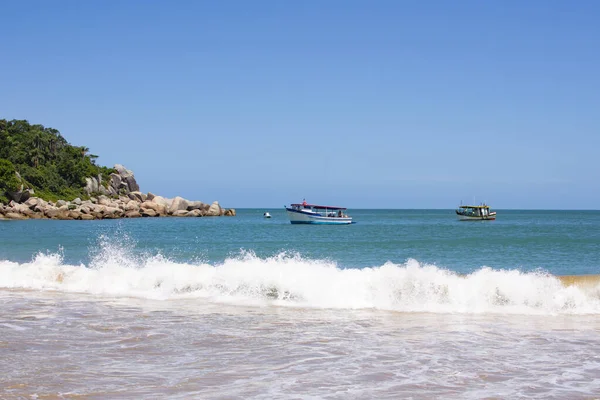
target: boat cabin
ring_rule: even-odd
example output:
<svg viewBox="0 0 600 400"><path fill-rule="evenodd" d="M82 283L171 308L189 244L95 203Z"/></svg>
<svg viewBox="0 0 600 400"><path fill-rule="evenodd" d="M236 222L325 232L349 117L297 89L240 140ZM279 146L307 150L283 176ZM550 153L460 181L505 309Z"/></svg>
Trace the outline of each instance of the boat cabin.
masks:
<svg viewBox="0 0 600 400"><path fill-rule="evenodd" d="M299 211L305 213L309 213L318 216L328 217L349 218L344 212L348 209L344 207L330 206L324 206L320 205L310 204L305 202L292 204L290 206L292 210Z"/></svg>
<svg viewBox="0 0 600 400"><path fill-rule="evenodd" d="M459 206L459 210L457 210L457 214L466 216L475 217L485 217L490 215L490 207L486 205L473 206L469 205Z"/></svg>

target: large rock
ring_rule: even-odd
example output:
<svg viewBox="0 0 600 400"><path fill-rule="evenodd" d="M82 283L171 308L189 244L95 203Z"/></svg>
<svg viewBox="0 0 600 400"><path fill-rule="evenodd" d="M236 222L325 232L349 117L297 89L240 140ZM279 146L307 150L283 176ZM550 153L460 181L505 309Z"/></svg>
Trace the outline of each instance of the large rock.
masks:
<svg viewBox="0 0 600 400"><path fill-rule="evenodd" d="M57 217L57 216L61 211L55 208L49 208L45 210L44 211L44 215L45 213L46 217L52 219Z"/></svg>
<svg viewBox="0 0 600 400"><path fill-rule="evenodd" d="M142 216L138 211L131 210L131 211L126 212L124 216L126 218L138 218Z"/></svg>
<svg viewBox="0 0 600 400"><path fill-rule="evenodd" d="M102 181L102 177L100 174L96 177L92 177L86 178L86 185L84 190L87 195L91 195L99 193L105 195L114 195L117 191L111 188L112 186L109 181L108 189L104 186Z"/></svg>
<svg viewBox="0 0 600 400"><path fill-rule="evenodd" d="M114 164L114 168L118 173L123 181L127 184L127 192L132 192L140 190L139 186L136 181L133 173L131 170L127 170L123 165L119 164Z"/></svg>
<svg viewBox="0 0 600 400"><path fill-rule="evenodd" d="M189 211L187 216L192 217L201 217L202 215L202 211L199 209L196 209Z"/></svg>
<svg viewBox="0 0 600 400"><path fill-rule="evenodd" d="M131 200L135 200L141 203L147 200L147 196L144 194L138 191L133 191L128 194L128 196Z"/></svg>
<svg viewBox="0 0 600 400"><path fill-rule="evenodd" d="M205 215L208 216L220 216L222 215L221 208L218 202L219 201L214 201L210 206L208 210Z"/></svg>
<svg viewBox="0 0 600 400"><path fill-rule="evenodd" d="M56 219L63 220L71 220L73 219L71 215L70 216L70 211L64 210L58 210L58 212L55 217Z"/></svg>
<svg viewBox="0 0 600 400"><path fill-rule="evenodd" d="M169 209L171 205L172 201L171 199L168 199L161 196L155 196L150 200L154 203L162 205L167 209Z"/></svg>
<svg viewBox="0 0 600 400"><path fill-rule="evenodd" d="M203 202L199 201L190 201L187 209L190 211L195 210L203 210L205 206L205 205Z"/></svg>
<svg viewBox="0 0 600 400"><path fill-rule="evenodd" d="M76 210L72 210L68 212L68 215L73 219L81 219L82 213Z"/></svg>
<svg viewBox="0 0 600 400"><path fill-rule="evenodd" d="M106 206L98 204L92 204L85 207L90 209L90 214L99 213L101 214L105 212Z"/></svg>
<svg viewBox="0 0 600 400"><path fill-rule="evenodd" d="M122 216L123 215L123 211L120 209L115 207L107 206L105 209L104 213L104 217L110 216L116 218L118 218Z"/></svg>
<svg viewBox="0 0 600 400"><path fill-rule="evenodd" d="M26 183L18 172L15 172L15 176L19 184L17 190L13 191L7 191L6 194L8 197L17 203L22 203L28 200L34 193L33 189L26 189Z"/></svg>
<svg viewBox="0 0 600 400"><path fill-rule="evenodd" d="M99 191L99 183L97 178L93 177L89 178L86 178L86 185L84 189L85 193L89 195L100 192Z"/></svg>
<svg viewBox="0 0 600 400"><path fill-rule="evenodd" d="M44 200L42 200L36 197L30 197L24 204L33 210L39 204Z"/></svg>
<svg viewBox="0 0 600 400"><path fill-rule="evenodd" d="M34 214L34 211L31 209L25 204L16 204L13 206L11 211L15 213L19 213L28 216Z"/></svg>
<svg viewBox="0 0 600 400"><path fill-rule="evenodd" d="M98 197L98 204L100 205L109 206L111 205L111 201L110 200L107 196L102 195Z"/></svg>
<svg viewBox="0 0 600 400"><path fill-rule="evenodd" d="M181 197L177 196L173 200L168 210L169 214L173 214L177 211L183 210L187 211L189 204L189 202L185 199Z"/></svg>
<svg viewBox="0 0 600 400"><path fill-rule="evenodd" d="M118 195L118 191L114 188L115 187L109 186L107 190L107 195L113 197L111 196L116 196Z"/></svg>
<svg viewBox="0 0 600 400"><path fill-rule="evenodd" d="M109 182L110 182L109 186L109 190L110 192L119 193L120 189L121 189L122 179L120 175L115 173L111 173L109 177Z"/></svg>
<svg viewBox="0 0 600 400"><path fill-rule="evenodd" d="M32 193L28 190L22 190L13 192L10 191L6 192L6 193L9 198L17 203L22 203L26 201L30 198L31 194Z"/></svg>
<svg viewBox="0 0 600 400"><path fill-rule="evenodd" d="M46 202L42 200L42 201L37 204L33 209L35 212L39 212L43 214L44 214L46 209L50 207L50 205Z"/></svg>
<svg viewBox="0 0 600 400"><path fill-rule="evenodd" d="M172 216L177 217L186 217L190 216L188 211L186 210L177 210L172 213Z"/></svg>
<svg viewBox="0 0 600 400"><path fill-rule="evenodd" d="M137 211L139 208L139 204L138 202L134 200L130 200L129 202L124 205L123 209L126 211ZM155 204L155 206L159 206L157 205Z"/></svg>
<svg viewBox="0 0 600 400"><path fill-rule="evenodd" d="M140 204L140 209L149 209L154 211L158 214L161 215L165 215L167 211L167 209L164 205L155 203L151 201L146 201Z"/></svg>
<svg viewBox="0 0 600 400"><path fill-rule="evenodd" d="M83 205L79 210L81 213L86 214L91 214L92 208L90 205Z"/></svg>
<svg viewBox="0 0 600 400"><path fill-rule="evenodd" d="M155 210L142 208L140 210L141 217L155 217L159 215L154 211Z"/></svg>
<svg viewBox="0 0 600 400"><path fill-rule="evenodd" d="M10 219L16 220L20 220L27 219L27 216L24 215L19 213L11 212L9 212L5 214L5 218Z"/></svg>

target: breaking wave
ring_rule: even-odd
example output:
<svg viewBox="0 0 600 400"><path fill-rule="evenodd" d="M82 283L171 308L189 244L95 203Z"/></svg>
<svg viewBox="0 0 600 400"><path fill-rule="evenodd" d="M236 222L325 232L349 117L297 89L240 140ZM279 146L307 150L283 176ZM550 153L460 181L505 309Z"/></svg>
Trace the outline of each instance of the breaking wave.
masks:
<svg viewBox="0 0 600 400"><path fill-rule="evenodd" d="M250 252L243 252L215 265L200 261L185 263L171 261L159 254L136 256L123 245L111 245L108 240L103 240L99 249L92 257L89 265L66 265L60 253L34 255L31 262L21 263L0 260L0 289L24 289L45 290L119 297L135 297L159 300L183 298L230 304L353 309L373 309L406 312L461 313L561 314L600 314L600 280L592 280L583 285L566 285L558 278L542 271L525 273L517 270L496 270L484 267L468 275L461 275L438 267L410 260L402 264L386 263L377 267L358 269L341 269L332 261L306 259L299 255L283 252L273 257L261 258Z"/></svg>

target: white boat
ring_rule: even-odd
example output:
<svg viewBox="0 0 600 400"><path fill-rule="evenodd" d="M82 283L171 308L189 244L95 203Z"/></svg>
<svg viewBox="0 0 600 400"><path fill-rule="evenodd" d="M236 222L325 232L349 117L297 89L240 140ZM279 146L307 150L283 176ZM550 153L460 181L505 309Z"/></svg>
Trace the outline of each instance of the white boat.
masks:
<svg viewBox="0 0 600 400"><path fill-rule="evenodd" d="M270 216L269 212L265 212L263 215L264 218L271 218L271 214Z"/></svg>
<svg viewBox="0 0 600 400"><path fill-rule="evenodd" d="M490 211L490 207L485 204L480 205L462 205L455 211L460 221L490 220L496 220L496 211Z"/></svg>
<svg viewBox="0 0 600 400"><path fill-rule="evenodd" d="M352 224L352 218L345 213L347 208L343 207L309 204L304 201L303 203L293 204L285 208L292 224L330 224L335 225L348 224Z"/></svg>

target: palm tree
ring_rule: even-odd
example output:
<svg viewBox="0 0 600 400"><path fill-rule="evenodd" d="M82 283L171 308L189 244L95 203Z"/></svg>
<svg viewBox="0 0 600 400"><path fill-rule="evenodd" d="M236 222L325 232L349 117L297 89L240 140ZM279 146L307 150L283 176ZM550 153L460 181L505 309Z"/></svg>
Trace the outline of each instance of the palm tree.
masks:
<svg viewBox="0 0 600 400"><path fill-rule="evenodd" d="M37 169L39 165L40 161L45 161L48 147L48 142L46 137L42 131L37 130L33 132L33 148L31 154L31 159Z"/></svg>
<svg viewBox="0 0 600 400"><path fill-rule="evenodd" d="M31 160L35 168L39 167L40 160L44 159L43 158L43 153L41 149L40 148L34 147L31 151Z"/></svg>

